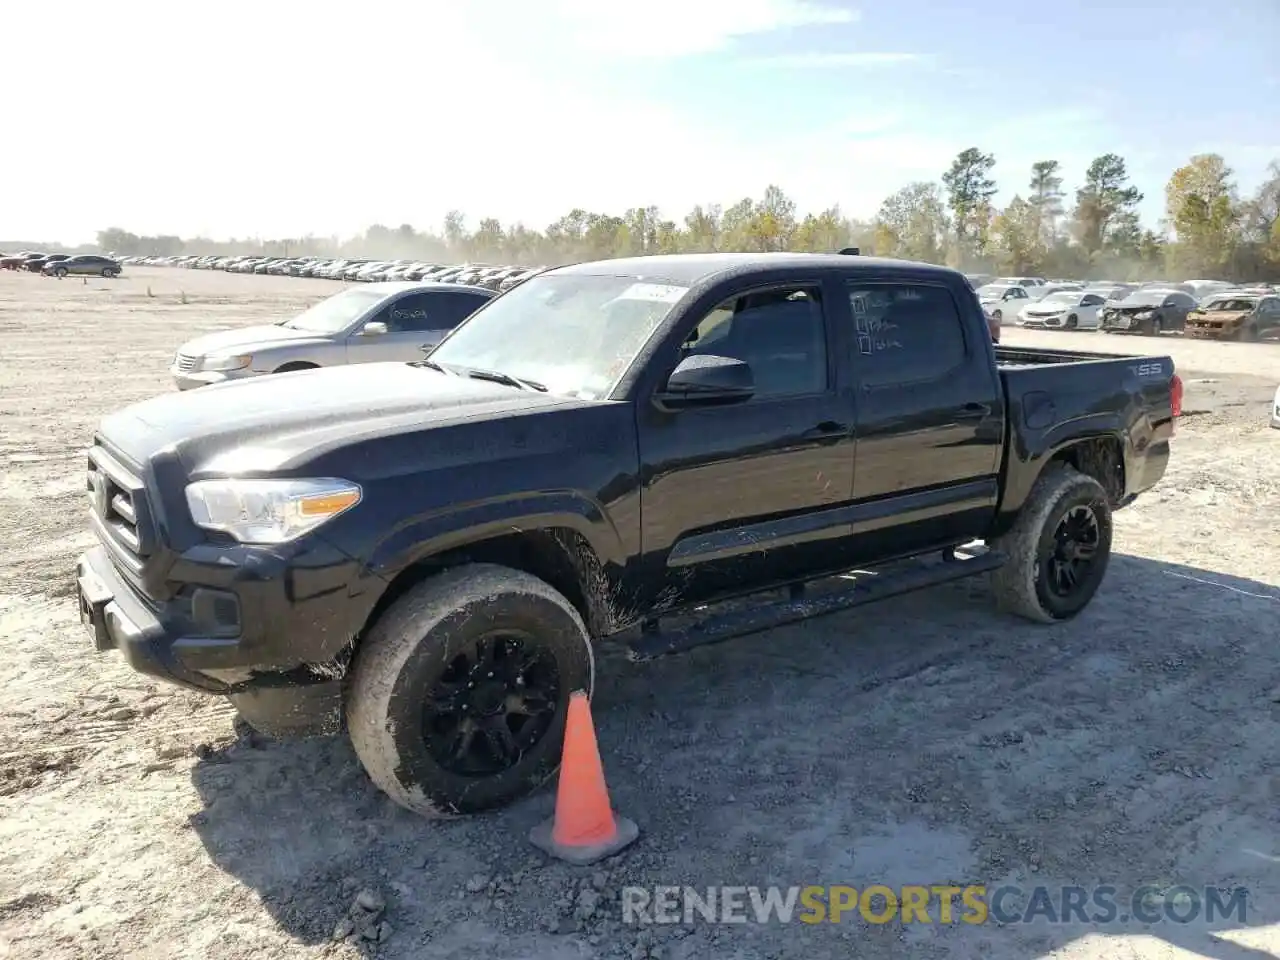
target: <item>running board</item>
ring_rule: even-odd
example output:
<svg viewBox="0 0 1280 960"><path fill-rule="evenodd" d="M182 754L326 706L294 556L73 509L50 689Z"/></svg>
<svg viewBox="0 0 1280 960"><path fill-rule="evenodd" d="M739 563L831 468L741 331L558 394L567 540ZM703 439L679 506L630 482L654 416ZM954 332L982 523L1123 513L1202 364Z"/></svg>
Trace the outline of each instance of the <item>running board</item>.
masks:
<svg viewBox="0 0 1280 960"><path fill-rule="evenodd" d="M852 584L831 591L815 592L805 584L792 585L788 599L779 601L761 601L745 609L722 614L706 613L690 624L664 631L656 620L642 624L639 636L627 643L631 661L645 661L802 621L996 570L1006 562L1007 556L999 551L989 551L967 558L948 550L941 558L930 561L912 561L903 569L887 571L856 570L840 576Z"/></svg>

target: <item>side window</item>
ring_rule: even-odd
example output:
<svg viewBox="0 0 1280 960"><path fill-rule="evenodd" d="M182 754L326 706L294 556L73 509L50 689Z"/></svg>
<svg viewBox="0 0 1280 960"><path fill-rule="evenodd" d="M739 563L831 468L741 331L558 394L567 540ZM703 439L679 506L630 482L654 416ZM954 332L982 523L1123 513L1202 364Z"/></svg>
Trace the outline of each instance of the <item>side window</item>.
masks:
<svg viewBox="0 0 1280 960"><path fill-rule="evenodd" d="M945 288L928 285L894 284L862 284L855 282L848 285L855 326L860 381L867 386L887 386L942 378L964 363L967 355L963 324L953 297Z"/></svg>
<svg viewBox="0 0 1280 960"><path fill-rule="evenodd" d="M379 315L378 319L383 319L383 313L390 332L421 332L436 329L434 313L438 310L438 298L432 295L418 293L405 296L392 303Z"/></svg>
<svg viewBox="0 0 1280 960"><path fill-rule="evenodd" d="M756 387L755 400L816 394L828 389L828 373L825 323L819 291L815 288L791 287L743 295L722 303L707 314L690 334L683 348L684 355L715 355L743 360L751 365Z"/></svg>
<svg viewBox="0 0 1280 960"><path fill-rule="evenodd" d="M486 303L492 298L468 292L443 292L432 295L430 306L430 330L451 330Z"/></svg>
<svg viewBox="0 0 1280 960"><path fill-rule="evenodd" d="M1101 306L1105 302L1102 297L1090 294L1085 296L1082 305L1085 306Z"/></svg>

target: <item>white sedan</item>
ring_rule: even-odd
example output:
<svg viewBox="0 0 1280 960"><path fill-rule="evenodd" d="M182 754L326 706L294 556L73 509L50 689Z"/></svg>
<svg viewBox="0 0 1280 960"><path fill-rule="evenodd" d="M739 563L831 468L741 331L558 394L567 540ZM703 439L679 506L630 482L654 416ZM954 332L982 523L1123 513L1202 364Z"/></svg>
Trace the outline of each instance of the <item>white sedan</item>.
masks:
<svg viewBox="0 0 1280 960"><path fill-rule="evenodd" d="M1097 330L1100 325L1100 311L1106 301L1099 294L1080 291L1059 291L1026 305L1019 311L1016 322L1018 326L1054 328L1072 330Z"/></svg>
<svg viewBox="0 0 1280 960"><path fill-rule="evenodd" d="M1002 324L1005 314L1012 316L1016 314L1017 309L1032 300L1025 287L998 283L991 283L978 288L976 292L983 308L989 317Z"/></svg>

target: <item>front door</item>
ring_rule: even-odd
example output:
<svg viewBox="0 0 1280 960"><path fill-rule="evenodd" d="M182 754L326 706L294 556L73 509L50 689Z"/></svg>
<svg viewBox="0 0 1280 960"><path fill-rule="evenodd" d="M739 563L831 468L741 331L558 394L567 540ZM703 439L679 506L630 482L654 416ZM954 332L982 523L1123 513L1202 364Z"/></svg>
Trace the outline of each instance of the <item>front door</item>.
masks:
<svg viewBox="0 0 1280 960"><path fill-rule="evenodd" d="M347 343L347 359L349 363L392 361L413 361L423 358L423 344L432 340L432 306L438 295L429 292L413 292L387 303L366 321L382 323L387 327L384 333L365 333L364 327L358 328L349 336Z"/></svg>
<svg viewBox="0 0 1280 960"><path fill-rule="evenodd" d="M653 595L644 598L660 610L842 567L838 554L850 527L843 513L852 492L854 435L852 399L836 359L839 341L825 311L821 283L744 290L691 324L681 355L702 354L741 358L752 366L757 393L748 401L731 406L664 413L642 397L637 407L642 486L642 535L647 577Z"/></svg>

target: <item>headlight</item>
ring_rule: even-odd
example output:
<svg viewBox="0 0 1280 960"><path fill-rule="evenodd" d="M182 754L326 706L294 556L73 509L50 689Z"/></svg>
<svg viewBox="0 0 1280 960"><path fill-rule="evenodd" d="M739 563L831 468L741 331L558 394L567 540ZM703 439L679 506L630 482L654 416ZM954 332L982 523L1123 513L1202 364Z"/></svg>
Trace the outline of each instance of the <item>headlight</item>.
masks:
<svg viewBox="0 0 1280 960"><path fill-rule="evenodd" d="M200 369L206 371L232 371L248 367L251 361L251 355L236 355L232 356L213 356L205 357L199 364Z"/></svg>
<svg viewBox="0 0 1280 960"><path fill-rule="evenodd" d="M290 541L318 527L358 504L362 497L361 487L346 480L323 478L319 479L220 479L194 482L186 487L186 499L194 523L203 529L227 533L242 544L275 544Z"/></svg>
<svg viewBox="0 0 1280 960"><path fill-rule="evenodd" d="M1154 312L1153 310L1146 310L1138 312L1134 315L1136 319L1145 319L1149 318L1153 316Z"/></svg>

